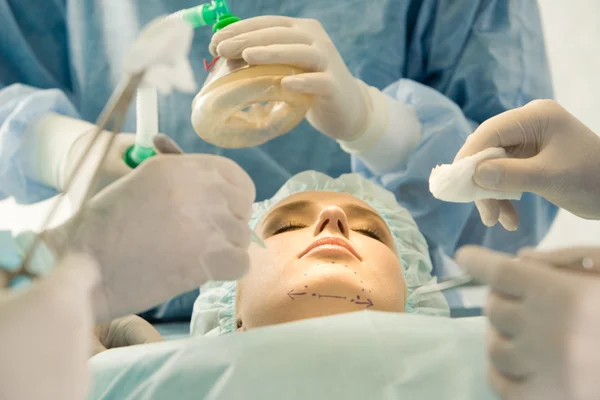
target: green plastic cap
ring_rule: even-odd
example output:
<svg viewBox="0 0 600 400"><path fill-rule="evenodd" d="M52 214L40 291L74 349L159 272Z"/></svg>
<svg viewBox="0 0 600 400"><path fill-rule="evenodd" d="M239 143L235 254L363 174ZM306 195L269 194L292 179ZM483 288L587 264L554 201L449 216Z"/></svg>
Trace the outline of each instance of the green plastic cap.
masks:
<svg viewBox="0 0 600 400"><path fill-rule="evenodd" d="M124 157L124 162L131 168L135 168L140 165L143 161L157 154L154 148L150 148L133 145L126 150Z"/></svg>
<svg viewBox="0 0 600 400"><path fill-rule="evenodd" d="M213 26L213 33L215 33L229 25L230 25L241 20L239 17L232 15L226 15L224 16L219 18L215 24Z"/></svg>
<svg viewBox="0 0 600 400"><path fill-rule="evenodd" d="M182 16L185 21L189 23L195 28L208 25L213 25L213 33L231 24L240 20L240 18L231 14L229 7L226 0L213 0L209 3L207 3L191 8L182 11Z"/></svg>

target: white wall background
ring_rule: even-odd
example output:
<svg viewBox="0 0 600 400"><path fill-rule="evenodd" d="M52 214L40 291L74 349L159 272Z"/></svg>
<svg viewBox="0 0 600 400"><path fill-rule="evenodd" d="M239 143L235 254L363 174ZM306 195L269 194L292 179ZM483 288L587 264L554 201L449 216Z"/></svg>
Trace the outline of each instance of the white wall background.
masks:
<svg viewBox="0 0 600 400"><path fill-rule="evenodd" d="M600 133L600 102L597 98L600 94L600 1L592 0L539 0L540 4L557 99L571 112L596 132ZM561 212L551 231L541 246L548 247L582 244L600 244L600 223L581 220L565 212ZM26 207L19 207L11 200L0 202L0 229L12 229L18 231L25 229L37 229L45 212L48 208L49 202ZM68 213L68 206L62 208L60 215L63 219Z"/></svg>
<svg viewBox="0 0 600 400"><path fill-rule="evenodd" d="M600 2L595 0L539 0L545 31L546 41L554 83L556 98L559 102L594 131L600 134L600 102L597 98L600 94ZM545 247L563 246L580 244L585 245L595 244L600 245L600 222L584 221L568 213L561 211L551 231L541 245Z"/></svg>

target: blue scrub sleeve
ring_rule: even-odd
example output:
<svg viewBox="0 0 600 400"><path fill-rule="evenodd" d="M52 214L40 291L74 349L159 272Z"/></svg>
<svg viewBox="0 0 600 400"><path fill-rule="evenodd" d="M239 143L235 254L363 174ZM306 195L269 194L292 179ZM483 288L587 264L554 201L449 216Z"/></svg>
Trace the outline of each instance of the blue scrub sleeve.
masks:
<svg viewBox="0 0 600 400"><path fill-rule="evenodd" d="M43 200L56 194L56 190L27 178L24 173L21 158L21 148L22 138L27 128L32 121L50 112L54 112L76 118L79 117L71 98L70 60L68 56L67 33L65 25L66 9L64 0L33 0L28 2L18 1L0 2L0 83L0 199L12 196L20 203L31 203ZM31 86L22 85L17 82L28 82Z"/></svg>
<svg viewBox="0 0 600 400"><path fill-rule="evenodd" d="M425 0L413 4L410 10L406 56L406 61L401 74L411 79L398 81L387 88L384 93L415 108L422 126L421 143L410 153L407 168L385 174L369 171L359 157L353 156L353 170L364 173L395 193L399 202L410 210L428 241L436 273L445 263L441 260L448 255L452 256L457 248L466 244L478 244L493 249L512 253L525 246L537 245L548 231L557 213L557 208L542 198L529 193L525 194L521 201L514 203L520 218L519 231L509 232L498 226L490 229L483 225L473 204L454 204L441 202L432 197L428 189L428 178L432 168L439 164L450 163L468 135L482 122L502 112L524 105L537 98L553 98L553 93L542 28L537 2L529 0L461 0L451 1Z"/></svg>
<svg viewBox="0 0 600 400"><path fill-rule="evenodd" d="M553 98L552 83L538 6L536 0L457 0L453 1L425 0L418 3L419 7L408 40L404 77L424 84L437 90L457 104L467 118L479 123L507 110L522 106L537 98Z"/></svg>
<svg viewBox="0 0 600 400"><path fill-rule="evenodd" d="M522 247L537 244L547 232L557 212L557 208L542 198L529 194L524 194L523 199L515 204L520 220L520 228L515 232L509 232L500 227L488 228L483 225L473 203L466 204L448 203L435 199L429 191L428 179L432 169L439 164L452 163L454 157L472 131L475 124L467 119L460 108L446 97L431 88L409 80L403 79L387 88L384 93L414 108L422 125L421 142L408 156L406 167L396 171L380 173L368 169L358 156L353 156L352 162L353 170L361 173L393 192L399 203L410 211L429 244L436 274L444 275L440 270L443 264L442 259L444 255L453 255L457 248L466 244L477 244L501 251L514 252Z"/></svg>

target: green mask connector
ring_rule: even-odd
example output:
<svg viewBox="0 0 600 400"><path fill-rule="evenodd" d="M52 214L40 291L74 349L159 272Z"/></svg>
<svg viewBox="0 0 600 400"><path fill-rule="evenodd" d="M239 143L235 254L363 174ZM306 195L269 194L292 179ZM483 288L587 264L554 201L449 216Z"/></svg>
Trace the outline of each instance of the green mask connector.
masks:
<svg viewBox="0 0 600 400"><path fill-rule="evenodd" d="M204 4L191 8L183 10L178 13L181 17L181 18L189 23L195 28L209 25L213 25L213 33L233 23L238 22L240 18L232 14L226 1L227 0L214 0L209 3Z"/></svg>
<svg viewBox="0 0 600 400"><path fill-rule="evenodd" d="M131 168L135 168L141 164L145 160L156 155L157 154L154 148L150 147L144 147L137 145L133 145L127 149L124 158L125 163Z"/></svg>

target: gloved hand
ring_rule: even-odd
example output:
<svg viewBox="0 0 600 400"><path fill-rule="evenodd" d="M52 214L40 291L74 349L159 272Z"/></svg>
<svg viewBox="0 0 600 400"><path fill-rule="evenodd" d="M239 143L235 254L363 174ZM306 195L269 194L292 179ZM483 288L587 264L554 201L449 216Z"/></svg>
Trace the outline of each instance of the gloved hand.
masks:
<svg viewBox="0 0 600 400"><path fill-rule="evenodd" d="M97 193L110 184L132 171L132 169L124 162L123 157L128 148L135 144L135 134L127 133L119 133L115 138L110 149L108 154L101 167L99 180L92 191L92 195ZM97 142L87 156L76 179L67 194L73 208L78 210L84 199L85 191L93 177L94 172L100 161L106 146L110 138L110 132L103 132ZM68 179L75 170L79 159L88 146L93 137L94 130L92 129L80 137L73 145L68 153L64 170L64 174L61 178L62 183L60 187L64 187Z"/></svg>
<svg viewBox="0 0 600 400"><path fill-rule="evenodd" d="M93 355L113 348L130 346L148 343L159 342L164 340L158 331L149 323L143 319L135 315L128 315L103 324L96 325L93 339Z"/></svg>
<svg viewBox="0 0 600 400"><path fill-rule="evenodd" d="M90 351L93 317L91 303L91 293L98 277L97 266L90 260L84 257L72 256L58 264L57 268L42 280L25 289L13 291L0 290L0 352L2 356L0 363L0 399L51 399L80 400L85 398L89 383L89 372L87 366Z"/></svg>
<svg viewBox="0 0 600 400"><path fill-rule="evenodd" d="M518 192L533 192L578 216L589 219L600 219L600 138L582 123L570 114L556 102L549 100L536 100L523 107L503 113L484 122L468 139L457 155L455 161L492 147L503 147L512 158L487 161L483 162L478 166L473 179L481 187L494 190ZM508 201L485 200L477 203L484 224L492 227L498 220L506 227L511 228L518 220L514 209Z"/></svg>
<svg viewBox="0 0 600 400"><path fill-rule="evenodd" d="M600 249L574 249L543 253L529 251L520 253L518 261L508 256L478 247L465 247L458 251L456 257L459 264L476 279L491 285L491 290L484 310L491 324L486 335L489 360L488 380L504 399L559 399L588 400L597 399L600 388L597 373L600 369L600 315L597 310L600 303L600 276L597 271L600 264ZM595 266L588 271L582 265L590 266L590 259Z"/></svg>
<svg viewBox="0 0 600 400"><path fill-rule="evenodd" d="M98 181L92 191L93 196L112 183L134 170L124 162L124 154L135 142L135 134L127 133L119 133L114 139L108 154L101 167ZM85 192L102 157L111 135L109 132L103 132L99 139L88 154L78 175L67 194L72 206L76 211L80 207L84 199ZM68 153L64 170L64 174L61 178L59 187L64 187L69 176L73 173L82 154L87 148L93 137L93 129L80 137L72 146ZM170 142L169 146L178 146L168 136L160 134L156 137L163 143Z"/></svg>
<svg viewBox="0 0 600 400"><path fill-rule="evenodd" d="M141 312L182 293L198 287L208 280L230 280L240 278L250 265L247 250L251 238L248 223L255 194L253 182L243 169L229 159L210 155L180 155L165 154L150 158L126 176L103 190L81 210L81 222L78 227L73 219L41 235L51 249L65 248L88 254L96 259L101 268L101 283L95 297L98 320L105 321L127 314ZM179 151L171 142L169 150L158 139L155 143L162 151Z"/></svg>
<svg viewBox="0 0 600 400"><path fill-rule="evenodd" d="M244 20L230 25L214 34L209 47L212 54L231 59L243 59L251 65L281 64L294 66L306 71L305 74L286 77L281 80L282 87L291 92L311 94L315 100L307 115L307 120L320 132L335 139L349 141L359 138L376 121L372 121L372 102L369 88L361 81L353 77L333 43L319 22L315 20L292 18L280 16L263 16Z"/></svg>

